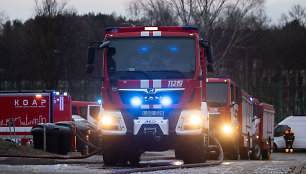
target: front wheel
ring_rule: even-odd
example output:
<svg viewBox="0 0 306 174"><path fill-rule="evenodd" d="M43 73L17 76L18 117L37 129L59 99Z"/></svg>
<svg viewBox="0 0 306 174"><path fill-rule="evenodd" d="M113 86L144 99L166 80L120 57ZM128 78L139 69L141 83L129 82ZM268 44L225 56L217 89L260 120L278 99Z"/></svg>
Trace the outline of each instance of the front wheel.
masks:
<svg viewBox="0 0 306 174"><path fill-rule="evenodd" d="M242 147L241 152L241 156L240 154L241 159L245 160L249 160L251 155L250 150L250 137L248 134L247 147Z"/></svg>
<svg viewBox="0 0 306 174"><path fill-rule="evenodd" d="M201 163L205 163L207 159L208 151L207 137L206 136L202 136L204 137L199 138L194 142L186 143L176 150L176 156L183 160L185 164Z"/></svg>
<svg viewBox="0 0 306 174"><path fill-rule="evenodd" d="M238 145L237 146L233 148L231 152L229 152L229 156L227 158L231 160L240 160L240 155L238 149L239 148Z"/></svg>
<svg viewBox="0 0 306 174"><path fill-rule="evenodd" d="M258 141L254 141L253 144L251 158L253 160L260 160L261 155L261 151L260 144Z"/></svg>
<svg viewBox="0 0 306 174"><path fill-rule="evenodd" d="M271 153L271 140L269 140L268 145L268 149L262 151L262 158L263 160L267 160L270 159Z"/></svg>
<svg viewBox="0 0 306 174"><path fill-rule="evenodd" d="M103 162L105 165L109 165L112 166L116 165L117 161L116 155L116 151L115 147L111 146L110 147L104 150L103 155Z"/></svg>
<svg viewBox="0 0 306 174"><path fill-rule="evenodd" d="M128 159L130 163L130 165L134 166L138 166L140 162L141 152L139 150L133 149L132 150L131 149L129 153L129 157Z"/></svg>

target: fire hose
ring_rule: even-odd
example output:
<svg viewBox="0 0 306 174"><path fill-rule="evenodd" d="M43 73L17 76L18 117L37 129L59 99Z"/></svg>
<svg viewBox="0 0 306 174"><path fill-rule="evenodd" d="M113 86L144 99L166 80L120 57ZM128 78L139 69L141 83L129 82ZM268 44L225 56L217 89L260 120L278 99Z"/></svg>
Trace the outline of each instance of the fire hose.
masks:
<svg viewBox="0 0 306 174"><path fill-rule="evenodd" d="M10 154L0 154L0 157L12 157L29 158L36 158L53 159L84 159L92 156L96 154L100 151L102 151L102 149L94 145L85 138L84 139L84 135L75 127L71 124L63 123L60 124L64 125L69 126L72 133L81 141L90 147L94 148L96 150L86 155L76 156L58 155L28 155Z"/></svg>
<svg viewBox="0 0 306 174"><path fill-rule="evenodd" d="M70 124L64 124L69 126L72 133L84 143L93 148L97 150L87 155L77 156L56 155L39 155L41 156L35 155L28 155L8 154L0 154L0 157L11 157L30 158L34 158L55 159L84 159L90 157L94 155L100 151L102 151L102 149L94 145L85 138L84 137L84 136L78 129L74 130L74 127ZM186 164L180 165L174 166L176 165L167 166L163 166L144 168L130 169L111 172L111 173L118 174L126 173L141 172L145 172L161 170L166 170L182 168L189 168L202 167L218 165L222 163L223 161L223 150L220 143L219 142L215 137L211 136L212 140L214 140L217 145L218 148L220 153L219 154L218 160L217 162L209 163Z"/></svg>

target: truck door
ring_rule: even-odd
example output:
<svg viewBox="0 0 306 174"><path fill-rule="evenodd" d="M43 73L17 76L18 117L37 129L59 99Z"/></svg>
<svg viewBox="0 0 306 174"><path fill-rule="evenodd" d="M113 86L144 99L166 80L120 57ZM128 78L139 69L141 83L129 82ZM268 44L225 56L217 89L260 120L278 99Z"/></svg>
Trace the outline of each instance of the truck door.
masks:
<svg viewBox="0 0 306 174"><path fill-rule="evenodd" d="M98 117L100 109L100 105L88 105L88 108L87 121L92 124L96 125L98 120Z"/></svg>

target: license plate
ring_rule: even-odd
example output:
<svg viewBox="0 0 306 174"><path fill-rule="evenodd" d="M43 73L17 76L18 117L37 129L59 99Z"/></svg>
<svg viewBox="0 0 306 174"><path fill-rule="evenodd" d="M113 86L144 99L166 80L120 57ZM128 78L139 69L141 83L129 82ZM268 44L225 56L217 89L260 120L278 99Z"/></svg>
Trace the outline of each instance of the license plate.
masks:
<svg viewBox="0 0 306 174"><path fill-rule="evenodd" d="M149 117L154 116L164 116L164 111L142 111L142 116L151 116Z"/></svg>

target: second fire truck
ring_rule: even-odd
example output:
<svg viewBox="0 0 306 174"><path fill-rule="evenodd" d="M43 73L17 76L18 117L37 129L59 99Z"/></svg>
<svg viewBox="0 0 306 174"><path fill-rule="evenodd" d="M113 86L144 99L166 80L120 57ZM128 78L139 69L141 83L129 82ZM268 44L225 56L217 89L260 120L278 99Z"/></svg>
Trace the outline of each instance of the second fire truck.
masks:
<svg viewBox="0 0 306 174"><path fill-rule="evenodd" d="M229 159L261 159L261 155L263 159L268 159L270 155L273 139L274 111L273 106L266 104L260 104L258 100L253 98L244 91L239 88L230 78L209 78L207 85L207 100L209 111L210 125L209 129L217 138L220 142L224 151L225 157Z"/></svg>

